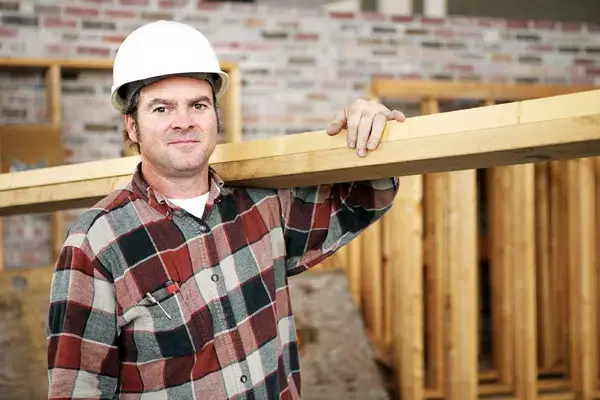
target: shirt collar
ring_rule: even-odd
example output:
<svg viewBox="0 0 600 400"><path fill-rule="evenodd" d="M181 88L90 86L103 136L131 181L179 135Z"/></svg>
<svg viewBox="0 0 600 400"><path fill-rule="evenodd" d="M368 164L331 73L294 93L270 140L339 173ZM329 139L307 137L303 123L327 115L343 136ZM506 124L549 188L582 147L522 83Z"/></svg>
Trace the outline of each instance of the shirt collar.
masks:
<svg viewBox="0 0 600 400"><path fill-rule="evenodd" d="M166 215L172 215L172 210L180 208L168 201L166 197L152 188L145 179L142 173L142 166L140 161L136 167L131 180L131 189L134 194L148 203L152 207ZM209 191L206 208L211 209L212 205L221 201L221 197L229 191L221 177L216 172L213 168L209 166Z"/></svg>

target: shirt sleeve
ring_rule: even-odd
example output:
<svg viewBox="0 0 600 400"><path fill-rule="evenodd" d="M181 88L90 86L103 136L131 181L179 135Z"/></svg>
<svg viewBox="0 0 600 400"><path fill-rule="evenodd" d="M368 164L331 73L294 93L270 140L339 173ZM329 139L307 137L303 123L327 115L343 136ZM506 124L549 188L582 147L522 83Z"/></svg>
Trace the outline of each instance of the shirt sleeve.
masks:
<svg viewBox="0 0 600 400"><path fill-rule="evenodd" d="M286 251L286 268L290 276L297 274L318 264L337 250L348 243L361 232L384 215L391 206L398 191L398 178L384 178L375 180L282 189L278 191L282 209L283 226Z"/></svg>
<svg viewBox="0 0 600 400"><path fill-rule="evenodd" d="M117 317L114 287L110 276L90 249L84 233L78 233L68 236L57 260L51 286L49 315L46 328L48 344L47 354L49 387L48 399L98 399L113 398L117 388L118 375Z"/></svg>

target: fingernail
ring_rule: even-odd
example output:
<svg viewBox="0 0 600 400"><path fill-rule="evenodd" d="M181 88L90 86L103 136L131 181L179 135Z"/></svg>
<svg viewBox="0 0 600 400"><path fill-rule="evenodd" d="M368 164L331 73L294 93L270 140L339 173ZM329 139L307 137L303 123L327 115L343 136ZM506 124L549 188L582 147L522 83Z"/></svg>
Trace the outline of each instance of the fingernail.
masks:
<svg viewBox="0 0 600 400"><path fill-rule="evenodd" d="M376 145L377 144L370 142L372 143L368 143L368 149L372 150L375 149Z"/></svg>
<svg viewBox="0 0 600 400"><path fill-rule="evenodd" d="M362 157L363 155L364 157L366 153L365 149L359 149L358 151L358 155Z"/></svg>
<svg viewBox="0 0 600 400"><path fill-rule="evenodd" d="M355 149L355 143L353 142L351 142L347 145L349 145L349 147L353 149L354 147Z"/></svg>

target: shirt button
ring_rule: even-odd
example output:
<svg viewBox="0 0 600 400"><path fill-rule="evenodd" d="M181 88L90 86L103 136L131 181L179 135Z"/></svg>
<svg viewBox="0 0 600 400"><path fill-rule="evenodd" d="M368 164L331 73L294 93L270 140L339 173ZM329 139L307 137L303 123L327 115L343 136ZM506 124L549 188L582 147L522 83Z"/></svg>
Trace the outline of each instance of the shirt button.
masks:
<svg viewBox="0 0 600 400"><path fill-rule="evenodd" d="M240 379L242 383L246 383L247 381L247 377L246 375L242 375Z"/></svg>
<svg viewBox="0 0 600 400"><path fill-rule="evenodd" d="M211 279L213 282L217 282L219 280L219 276L217 274L213 274L211 277Z"/></svg>
<svg viewBox="0 0 600 400"><path fill-rule="evenodd" d="M201 225L200 228L201 232L206 232L208 231L208 227L204 226L206 225Z"/></svg>

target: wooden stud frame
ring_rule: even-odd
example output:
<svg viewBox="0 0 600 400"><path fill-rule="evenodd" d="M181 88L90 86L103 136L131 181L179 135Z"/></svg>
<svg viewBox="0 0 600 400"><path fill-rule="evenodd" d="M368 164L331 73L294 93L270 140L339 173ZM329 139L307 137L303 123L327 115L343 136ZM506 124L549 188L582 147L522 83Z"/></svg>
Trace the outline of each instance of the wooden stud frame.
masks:
<svg viewBox="0 0 600 400"><path fill-rule="evenodd" d="M452 172L431 172L402 179L405 186L390 213L383 218L383 243L372 243L370 248L381 248L386 255L392 247L389 269L382 272L393 283L393 296L385 289L378 293L354 292L356 298L373 295L385 298L383 311L371 309L362 309L380 355L392 351L394 362L388 361L396 372L396 382L400 397L410 399L476 399L483 395L527 400L541 398L547 393L557 399L600 398L600 378L598 374L598 310L600 306L597 245L600 220L596 215L600 180L597 170L600 158L573 158L569 160L539 159L517 165L479 165L474 168L488 168L491 234L488 241L478 243L475 169ZM462 99L479 100L485 108L471 109L475 118L485 118L485 111L497 101L522 101L541 105L548 100L591 94L597 87L587 85L553 85L375 79L367 95L374 100L403 99L420 102L422 115L439 114L439 99ZM479 372L477 353L478 255L482 250L489 254L494 285L492 296L494 335L500 342L494 344L495 370ZM539 288L540 298L536 299L536 283L549 281L549 252L552 232L558 242L561 230L568 233L570 250L564 247L554 265L561 265L570 286L564 289L571 299L551 299L548 285ZM550 167L563 171L563 192L572 196L553 215L565 215L559 228L550 229L548 198L550 194L544 185ZM542 328L556 319L555 313L563 316L562 323L571 330L558 339ZM557 354L550 354L562 340L563 356L568 350L572 356L566 370L556 363ZM350 282L364 274L376 275L370 265L355 273L349 269ZM567 372L571 379L537 379ZM406 237L408 227L424 239ZM542 107L536 110L539 115L554 110ZM537 340L544 341L543 354L538 351ZM538 309L536 301L546 302L547 306ZM567 335L574 335L569 349ZM378 304L370 298L365 304ZM388 309L400 311L395 316ZM541 312L539 329L537 312ZM565 310L560 303L571 305ZM466 148L474 142L463 142ZM559 311L551 306L556 301ZM538 357L543 367L538 369ZM596 117L590 123L600 122Z"/></svg>

